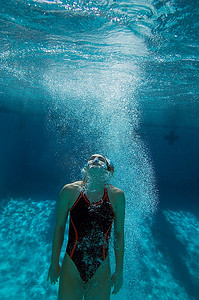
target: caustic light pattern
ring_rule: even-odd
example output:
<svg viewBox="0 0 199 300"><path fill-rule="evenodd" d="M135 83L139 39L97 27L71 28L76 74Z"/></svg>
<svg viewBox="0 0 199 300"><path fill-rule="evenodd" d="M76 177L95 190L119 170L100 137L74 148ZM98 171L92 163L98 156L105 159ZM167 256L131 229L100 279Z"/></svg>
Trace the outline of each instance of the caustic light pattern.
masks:
<svg viewBox="0 0 199 300"><path fill-rule="evenodd" d="M58 285L52 286L46 281L50 259L51 251L52 225L51 224L53 215L55 212L55 201L48 200L40 202L29 199L11 199L8 201L2 200L1 211L2 216L0 222L0 237L3 242L0 254L1 265L0 266L1 280L0 299L9 299L13 294L16 299L26 300L28 298L35 300L55 299L57 294ZM140 259L139 263L141 271L139 280L134 287L131 285L132 277L125 273L125 278L124 289L115 299L127 299L132 296L136 299L170 299L187 300L192 299L187 293L180 280L176 279L172 257L169 257L169 253L165 253L161 250L160 243L162 237L165 233L154 234L153 229L145 225L142 225L142 244L139 249ZM162 212L168 223L173 229L173 238L179 240L184 249L181 259L186 265L194 284L198 282L198 273L197 250L199 246L198 233L199 221L192 213L185 211L171 211L167 210ZM67 241L66 236L61 255L61 260L63 259L64 251ZM124 270L127 267L125 259ZM66 225L66 235L68 227ZM9 280L10 285L6 284ZM132 260L132 269L134 268Z"/></svg>

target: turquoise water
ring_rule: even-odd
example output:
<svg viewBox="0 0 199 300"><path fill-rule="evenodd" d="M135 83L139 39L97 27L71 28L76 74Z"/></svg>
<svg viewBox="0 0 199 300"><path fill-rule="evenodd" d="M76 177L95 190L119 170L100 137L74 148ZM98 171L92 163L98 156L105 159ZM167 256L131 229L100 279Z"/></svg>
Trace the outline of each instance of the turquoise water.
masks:
<svg viewBox="0 0 199 300"><path fill-rule="evenodd" d="M112 183L125 191L126 199L124 286L119 294L111 299L197 299L199 294L198 235L199 216L198 203L198 126L198 1L73 1L18 0L0 3L0 60L0 124L2 141L0 147L0 178L1 218L0 222L2 247L0 254L0 299L56 299L58 286L51 286L46 280L50 259L53 228L55 223L56 205L61 187L66 183L81 178L81 169L91 153L102 153L110 157L115 166L115 174ZM67 229L61 256L63 258L67 240ZM113 248L111 244L111 262L114 271Z"/></svg>
<svg viewBox="0 0 199 300"><path fill-rule="evenodd" d="M185 211L179 211L165 210L161 212L170 231L166 232L156 226L152 228L142 225L140 228L142 232L140 238L141 242L134 245L138 248L137 252L133 251L130 256L126 258L130 267L125 261L125 281L124 286L120 293L111 299L129 299L129 297L136 299L197 299L198 263L198 249L199 243L198 236L199 220L192 213ZM51 220L55 209L56 202L51 200L34 201L31 199L9 199L11 200L2 202L2 217L0 222L1 230L1 239L3 243L1 250L1 299L56 299L58 290L58 285L52 286L46 281L49 263L51 248L51 242L49 238L49 234L52 226ZM65 241L62 249L61 260L63 259L64 253L66 246L67 237L65 235ZM165 239L161 246L161 239Z"/></svg>

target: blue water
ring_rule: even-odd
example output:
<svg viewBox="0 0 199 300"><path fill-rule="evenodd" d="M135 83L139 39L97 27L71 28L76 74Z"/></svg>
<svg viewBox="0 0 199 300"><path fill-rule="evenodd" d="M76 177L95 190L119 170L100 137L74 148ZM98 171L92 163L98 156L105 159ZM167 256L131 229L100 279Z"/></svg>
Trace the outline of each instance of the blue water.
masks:
<svg viewBox="0 0 199 300"><path fill-rule="evenodd" d="M92 153L102 153L110 157L115 166L115 174L112 183L125 191L126 199L124 284L120 293L111 299L199 299L199 274L198 251L199 242L198 175L199 158L198 154L199 138L198 69L199 63L198 46L199 40L198 33L199 1L74 1L17 0L0 3L0 74L0 130L1 134L0 153L0 177L1 217L0 222L2 247L0 253L0 299L57 299L58 285L52 286L46 281L50 259L52 237L56 214L56 205L61 187L66 183L81 178L81 168ZM67 229L61 255L62 260L67 241ZM114 271L113 247L111 243L111 262Z"/></svg>

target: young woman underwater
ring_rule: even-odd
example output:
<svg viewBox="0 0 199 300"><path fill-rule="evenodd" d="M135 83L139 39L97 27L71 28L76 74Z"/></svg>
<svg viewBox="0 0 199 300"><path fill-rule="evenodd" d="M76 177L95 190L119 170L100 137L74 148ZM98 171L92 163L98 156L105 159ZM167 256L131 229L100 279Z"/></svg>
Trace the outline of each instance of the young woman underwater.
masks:
<svg viewBox="0 0 199 300"><path fill-rule="evenodd" d="M124 231L125 199L123 191L107 183L109 175L114 173L114 167L105 156L98 154L94 154L89 158L88 162L84 168L85 177L84 181L78 181L65 185L60 194L60 198L57 211L57 216L53 239L52 248L51 264L49 268L48 277L52 284L56 284L60 275L59 285L58 300L110 300L111 287L113 287L113 294L118 293L122 286L123 280ZM116 269L111 277L110 262L108 251L111 228L114 222L114 245ZM59 260L61 250L64 238L65 227L68 215L70 212L69 234L66 252L63 260L62 267L60 267Z"/></svg>

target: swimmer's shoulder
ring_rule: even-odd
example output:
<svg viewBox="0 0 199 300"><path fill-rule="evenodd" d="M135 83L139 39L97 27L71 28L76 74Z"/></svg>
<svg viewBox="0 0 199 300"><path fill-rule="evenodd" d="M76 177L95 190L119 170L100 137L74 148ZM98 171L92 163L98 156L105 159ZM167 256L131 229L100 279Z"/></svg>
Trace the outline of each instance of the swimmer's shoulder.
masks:
<svg viewBox="0 0 199 300"><path fill-rule="evenodd" d="M72 193L76 191L80 191L81 188L83 184L83 181L74 181L76 182L69 183L65 185L64 186L61 191L62 194L62 192L67 193Z"/></svg>
<svg viewBox="0 0 199 300"><path fill-rule="evenodd" d="M69 207L70 208L79 195L80 194L83 183L83 181L74 181L76 182L69 183L65 185L64 186L61 191L60 194L60 201L67 203Z"/></svg>
<svg viewBox="0 0 199 300"><path fill-rule="evenodd" d="M110 184L109 183L107 190L108 188L108 192L112 195L116 197L122 195L124 195L124 193L121 189L114 186Z"/></svg>
<svg viewBox="0 0 199 300"><path fill-rule="evenodd" d="M118 208L116 207L124 206L125 204L125 198L123 190L121 190L121 189L109 184L107 188L108 194L109 199L114 209L114 210Z"/></svg>

